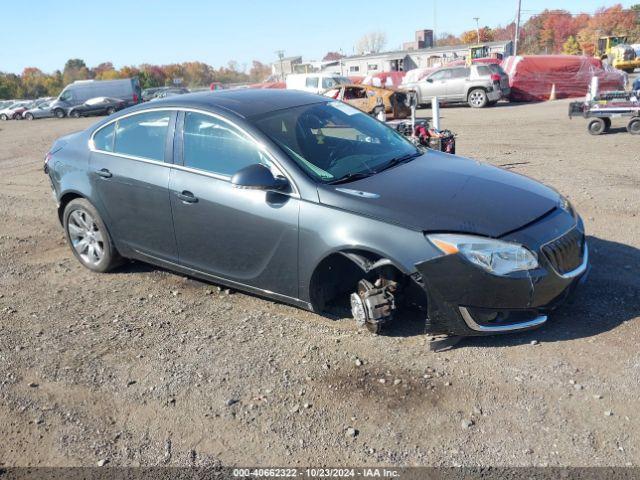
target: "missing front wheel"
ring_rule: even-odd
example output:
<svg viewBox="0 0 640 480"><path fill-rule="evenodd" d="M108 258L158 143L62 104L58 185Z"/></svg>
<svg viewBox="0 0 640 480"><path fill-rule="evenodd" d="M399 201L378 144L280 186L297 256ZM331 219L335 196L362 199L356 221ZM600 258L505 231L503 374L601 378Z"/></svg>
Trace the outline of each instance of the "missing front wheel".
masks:
<svg viewBox="0 0 640 480"><path fill-rule="evenodd" d="M392 320L395 307L395 300L394 293L397 287L397 283L380 277L374 284L365 279L359 280L357 288L357 292L352 293L350 299L352 315L358 326L365 327L371 332L375 334L379 333L384 325Z"/></svg>

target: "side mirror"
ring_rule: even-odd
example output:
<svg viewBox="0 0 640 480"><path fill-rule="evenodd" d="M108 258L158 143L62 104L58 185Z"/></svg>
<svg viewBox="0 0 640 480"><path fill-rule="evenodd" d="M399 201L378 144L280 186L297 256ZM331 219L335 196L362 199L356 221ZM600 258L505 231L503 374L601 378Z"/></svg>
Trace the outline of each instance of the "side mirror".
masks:
<svg viewBox="0 0 640 480"><path fill-rule="evenodd" d="M275 177L269 168L262 164L253 164L243 168L234 174L231 180L233 187L242 189L263 190L275 190L277 191L282 190L288 185L288 181L282 177Z"/></svg>

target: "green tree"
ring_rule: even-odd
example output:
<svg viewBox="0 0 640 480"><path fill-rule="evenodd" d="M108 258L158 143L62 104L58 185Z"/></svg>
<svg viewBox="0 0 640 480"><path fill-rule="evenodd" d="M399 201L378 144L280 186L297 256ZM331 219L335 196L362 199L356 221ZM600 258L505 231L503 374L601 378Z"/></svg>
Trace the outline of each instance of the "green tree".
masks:
<svg viewBox="0 0 640 480"><path fill-rule="evenodd" d="M65 64L63 72L63 81L65 85L73 82L77 80L84 80L90 77L88 68L83 60L75 58L77 59L69 59Z"/></svg>
<svg viewBox="0 0 640 480"><path fill-rule="evenodd" d="M583 53L578 42L575 37L572 35L567 39L562 48L562 52L567 55L579 55Z"/></svg>

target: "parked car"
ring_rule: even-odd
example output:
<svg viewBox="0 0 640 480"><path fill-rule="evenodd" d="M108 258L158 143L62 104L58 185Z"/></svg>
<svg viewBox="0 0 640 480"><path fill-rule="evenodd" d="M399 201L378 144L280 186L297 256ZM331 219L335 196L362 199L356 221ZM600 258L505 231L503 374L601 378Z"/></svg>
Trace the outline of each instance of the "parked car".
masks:
<svg viewBox="0 0 640 480"><path fill-rule="evenodd" d="M0 101L0 110L2 110L8 107L14 103L15 103L15 100L4 100Z"/></svg>
<svg viewBox="0 0 640 480"><path fill-rule="evenodd" d="M16 120L22 118L22 113L31 107L32 101L17 101L0 111L0 120Z"/></svg>
<svg viewBox="0 0 640 480"><path fill-rule="evenodd" d="M68 116L74 118L78 118L82 116L103 115L110 115L126 107L127 103L120 99L105 97L97 97L88 100L82 104L69 109Z"/></svg>
<svg viewBox="0 0 640 480"><path fill-rule="evenodd" d="M82 104L90 99L98 97L107 97L123 99L127 106L134 105L141 102L142 97L140 85L138 77L124 79L95 81L97 80L87 80L77 81L66 86L52 105L52 109L56 117L60 118L64 118L72 107Z"/></svg>
<svg viewBox="0 0 640 480"><path fill-rule="evenodd" d="M181 95L186 94L191 92L187 88L179 87L176 88L171 88L165 89L159 92L150 100L154 100L153 101L177 95Z"/></svg>
<svg viewBox="0 0 640 480"><path fill-rule="evenodd" d="M165 90L169 87L153 87L151 88L143 89L141 94L143 102L149 101L155 97L158 94L164 90Z"/></svg>
<svg viewBox="0 0 640 480"><path fill-rule="evenodd" d="M26 110L22 113L22 117L27 120L31 120L43 118L49 118L54 116L51 107L51 101L47 102L41 103L39 105L35 106Z"/></svg>
<svg viewBox="0 0 640 480"><path fill-rule="evenodd" d="M416 92L418 104L423 105L430 104L433 98L437 97L441 103L456 103L465 102L475 108L481 108L497 103L503 96L501 78L497 73L493 73L488 65L475 64L467 67L461 66L440 68L420 81L401 85L403 90L412 90ZM508 88L508 76L505 88Z"/></svg>
<svg viewBox="0 0 640 480"><path fill-rule="evenodd" d="M566 199L552 189L526 177L483 163L416 147L396 131L351 106L325 97L292 91L246 89L186 95L132 107L79 132L58 139L46 155L44 167L52 186L59 216L73 255L87 268L101 273L115 268L123 258L135 259L328 315L339 315L350 307L356 321L374 331L411 308L421 312L429 331L462 335L479 335L533 328L546 322L548 311L568 296L588 272L588 252L583 221Z"/></svg>
<svg viewBox="0 0 640 480"><path fill-rule="evenodd" d="M340 85L344 85L353 83L348 78L333 74L314 73L312 74L289 74L286 78L286 89L290 89L304 91L319 94L327 90Z"/></svg>
<svg viewBox="0 0 640 480"><path fill-rule="evenodd" d="M373 113L376 106L381 102L385 109L386 113L391 114L391 118L400 119L405 118L410 115L410 109L408 105L407 97L406 93L387 89L364 85L341 85L335 88L327 90L324 95L331 98L345 102L362 111L369 114Z"/></svg>

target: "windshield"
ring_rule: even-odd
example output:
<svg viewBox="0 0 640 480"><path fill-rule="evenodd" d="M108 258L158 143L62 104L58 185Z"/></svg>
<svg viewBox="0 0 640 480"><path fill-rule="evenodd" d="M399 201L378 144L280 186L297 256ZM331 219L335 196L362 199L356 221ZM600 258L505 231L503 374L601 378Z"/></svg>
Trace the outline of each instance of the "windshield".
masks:
<svg viewBox="0 0 640 480"><path fill-rule="evenodd" d="M330 183L342 179L346 180L376 173L401 159L412 158L420 154L419 150L402 136L373 118L350 106L340 102L328 102L301 106L272 112L254 119L256 126L277 144L315 180Z"/></svg>

